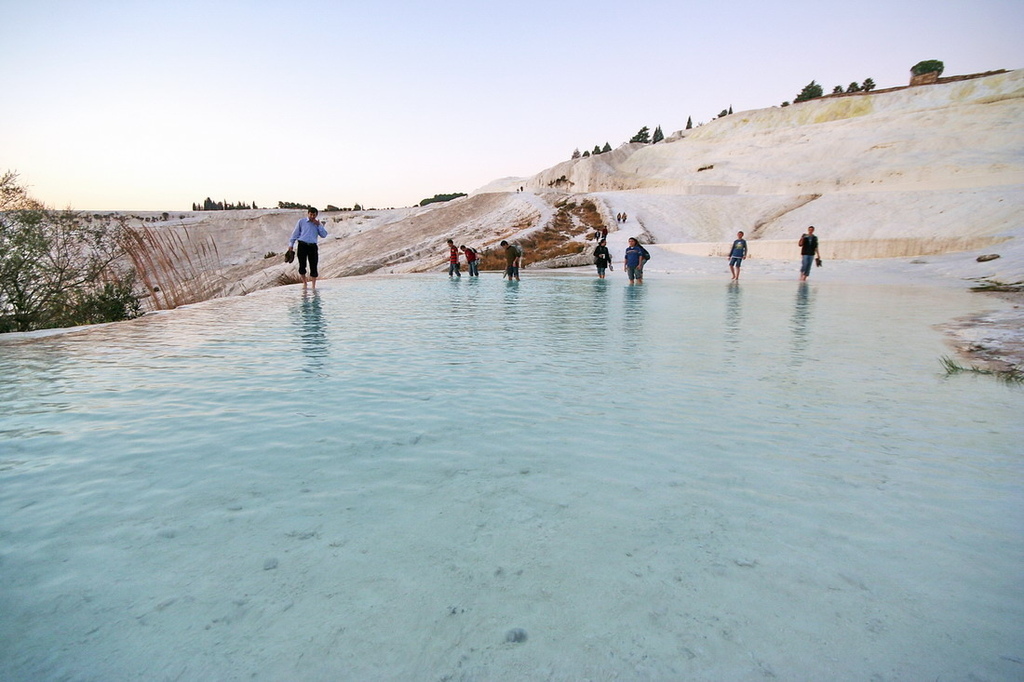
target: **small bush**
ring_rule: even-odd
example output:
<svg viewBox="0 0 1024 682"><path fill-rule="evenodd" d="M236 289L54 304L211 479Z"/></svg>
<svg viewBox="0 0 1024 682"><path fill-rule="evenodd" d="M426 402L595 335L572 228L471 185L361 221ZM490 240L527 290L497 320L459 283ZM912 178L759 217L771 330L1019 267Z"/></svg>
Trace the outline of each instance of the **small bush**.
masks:
<svg viewBox="0 0 1024 682"><path fill-rule="evenodd" d="M928 73L937 72L940 76L944 69L944 65L942 61L938 60L924 60L914 65L911 69L911 73L915 76L919 76Z"/></svg>

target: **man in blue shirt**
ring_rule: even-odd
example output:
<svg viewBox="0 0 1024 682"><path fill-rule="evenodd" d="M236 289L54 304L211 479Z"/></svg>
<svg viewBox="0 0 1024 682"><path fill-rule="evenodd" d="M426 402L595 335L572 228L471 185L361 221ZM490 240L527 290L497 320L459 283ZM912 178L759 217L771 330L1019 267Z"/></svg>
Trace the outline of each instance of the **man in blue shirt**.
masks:
<svg viewBox="0 0 1024 682"><path fill-rule="evenodd" d="M307 260L309 265L309 272L312 283L312 288L315 289L318 275L318 252L317 237L324 238L328 235L323 225L318 219L318 210L314 207L309 207L306 218L299 219L292 233L288 247L290 251L298 243L297 253L299 265L299 271L303 284L303 288L307 288Z"/></svg>
<svg viewBox="0 0 1024 682"><path fill-rule="evenodd" d="M643 284L643 267L645 251L636 238L631 237L628 241L628 246L625 252L624 267L628 276L630 285L633 285L635 280L637 284Z"/></svg>
<svg viewBox="0 0 1024 682"><path fill-rule="evenodd" d="M747 243L744 238L744 232L738 231L737 237L734 241L730 250L729 261L729 265L733 281L739 279L742 262L747 256Z"/></svg>

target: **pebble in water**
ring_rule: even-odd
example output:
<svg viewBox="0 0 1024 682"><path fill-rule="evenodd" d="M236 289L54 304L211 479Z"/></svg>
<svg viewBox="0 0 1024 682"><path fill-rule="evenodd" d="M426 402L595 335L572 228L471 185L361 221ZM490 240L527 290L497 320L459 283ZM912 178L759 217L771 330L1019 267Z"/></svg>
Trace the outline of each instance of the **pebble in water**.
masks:
<svg viewBox="0 0 1024 682"><path fill-rule="evenodd" d="M527 634L525 630L521 628L513 628L506 633L505 640L510 643L521 643L527 641Z"/></svg>

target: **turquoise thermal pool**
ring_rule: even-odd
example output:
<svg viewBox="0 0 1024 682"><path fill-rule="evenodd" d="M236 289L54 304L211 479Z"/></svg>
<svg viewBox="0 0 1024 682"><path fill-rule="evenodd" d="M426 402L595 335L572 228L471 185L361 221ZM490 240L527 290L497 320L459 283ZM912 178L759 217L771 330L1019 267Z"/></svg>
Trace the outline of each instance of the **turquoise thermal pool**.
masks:
<svg viewBox="0 0 1024 682"><path fill-rule="evenodd" d="M315 295L290 286L74 333L0 342L0 674L3 680L232 679L968 679L1018 679L1024 672L1024 392L982 376L945 377L938 359L949 352L935 326L969 310L967 294L910 287L654 280L641 287L577 276L527 276L517 285L486 275L477 281L418 276L324 281Z"/></svg>

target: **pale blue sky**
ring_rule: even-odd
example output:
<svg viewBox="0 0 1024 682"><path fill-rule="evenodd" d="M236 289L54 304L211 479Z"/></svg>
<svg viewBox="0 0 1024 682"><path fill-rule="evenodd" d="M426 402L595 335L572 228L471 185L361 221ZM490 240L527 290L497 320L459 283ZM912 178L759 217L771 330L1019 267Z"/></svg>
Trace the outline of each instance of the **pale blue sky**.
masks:
<svg viewBox="0 0 1024 682"><path fill-rule="evenodd" d="M0 172L13 169L36 197L57 208L182 210L207 197L272 206L281 200L327 205L406 206L437 193L469 192L499 177L533 174L596 144L618 146L645 125L671 132L712 118L731 105L735 111L768 107L791 99L813 78L827 89L871 76L880 88L906 84L910 66L924 59L944 60L947 75L1024 67L1024 4L1021 0L711 1L696 3L676 0L504 2L365 0L340 2L40 0L0 1Z"/></svg>

